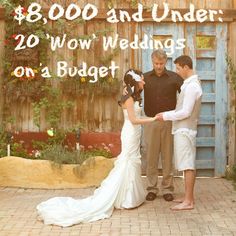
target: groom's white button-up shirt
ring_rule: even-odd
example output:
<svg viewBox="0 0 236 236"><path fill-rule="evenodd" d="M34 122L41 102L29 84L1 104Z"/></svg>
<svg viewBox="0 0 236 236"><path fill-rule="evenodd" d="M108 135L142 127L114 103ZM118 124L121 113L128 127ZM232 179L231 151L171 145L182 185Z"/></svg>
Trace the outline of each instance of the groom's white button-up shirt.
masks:
<svg viewBox="0 0 236 236"><path fill-rule="evenodd" d="M193 110L196 100L202 95L202 91L201 87L197 81L198 79L198 75L192 75L192 76L186 79L181 87L181 91L185 92L184 93L184 98L183 105L182 109L181 109L177 111L173 110L169 111L163 113L163 119L166 120L175 121L184 119L189 117L191 114ZM174 134L181 131L185 131L189 134L196 137L197 131L186 128L181 128L172 133ZM196 82L193 81L195 80Z"/></svg>

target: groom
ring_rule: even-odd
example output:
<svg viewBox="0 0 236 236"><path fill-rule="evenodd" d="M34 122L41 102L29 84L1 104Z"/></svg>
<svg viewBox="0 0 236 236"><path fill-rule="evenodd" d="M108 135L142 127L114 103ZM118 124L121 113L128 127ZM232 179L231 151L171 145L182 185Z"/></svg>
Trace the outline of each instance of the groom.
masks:
<svg viewBox="0 0 236 236"><path fill-rule="evenodd" d="M197 128L197 124L200 112L201 100L202 94L202 90L200 82L198 76L194 73L192 59L188 56L184 55L177 58L174 62L176 65L176 71L184 80L177 102L176 109L174 110L158 114L158 119L161 121L173 121L172 128L172 132L174 135L174 145L175 167L180 171L184 171L185 185L185 195L183 199L176 200L174 201L180 203L170 209L175 210L189 210L193 209L194 205L194 194L195 172L196 141Z"/></svg>

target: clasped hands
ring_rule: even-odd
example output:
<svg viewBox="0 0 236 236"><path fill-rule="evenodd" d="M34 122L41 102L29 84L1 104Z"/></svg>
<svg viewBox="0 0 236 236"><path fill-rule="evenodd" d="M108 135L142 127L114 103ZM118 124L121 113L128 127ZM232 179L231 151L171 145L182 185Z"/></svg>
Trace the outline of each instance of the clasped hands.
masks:
<svg viewBox="0 0 236 236"><path fill-rule="evenodd" d="M164 121L163 117L163 113L159 113L155 115L155 120L162 121Z"/></svg>

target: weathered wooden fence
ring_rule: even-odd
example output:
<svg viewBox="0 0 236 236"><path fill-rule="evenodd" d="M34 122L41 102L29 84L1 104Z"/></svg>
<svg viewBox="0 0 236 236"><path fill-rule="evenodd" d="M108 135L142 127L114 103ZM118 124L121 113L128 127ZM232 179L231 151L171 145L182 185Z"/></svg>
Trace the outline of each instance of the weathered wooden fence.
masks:
<svg viewBox="0 0 236 236"><path fill-rule="evenodd" d="M123 117L121 109L117 104L119 96L119 92L113 93L106 92L102 94L90 93L87 92L71 97L65 94L61 100L72 100L74 104L73 108L67 109L62 113L62 119L61 126L66 129L72 127L78 122L83 123L88 130L104 132L109 131L118 131L121 127ZM72 51L65 47L55 52L48 51L49 59L48 64L54 72L56 66L55 62L59 60L65 60L70 65L80 64L83 60L90 65L100 66L101 60L99 59L112 56L112 60L120 67L116 78L121 79L125 71L129 68L133 67L143 69L142 50L119 50L114 55L114 50L109 50L105 53L99 40L90 50L77 50ZM128 9L129 12L135 12L133 6L137 1L118 1L112 0L108 1L94 0L89 1L79 1L79 5L81 8L88 3L96 5L99 9L99 13L95 20L89 21L76 27L74 34L81 35L90 35L97 31L111 30L106 35L112 35L119 34L120 37L128 39L132 41L135 33L140 34L142 25L152 21L149 11L144 12L145 23L130 22L111 24L106 21L106 14L108 5L112 6L118 9ZM171 9L178 9L181 13L189 9L189 4L193 3L197 9L221 9L225 12L223 18L228 27L228 54L236 65L236 49L235 45L236 39L236 0L227 0L223 1L219 0L214 1L210 0L195 0L191 1L187 0L183 1L169 0L168 2ZM33 114L32 105L30 99L24 99L24 100L16 102L11 105L11 115L15 117L15 128L20 131L37 131L38 129L33 122ZM229 163L235 163L236 159L235 124L229 122L228 143L228 149ZM3 75L3 69L2 64L4 60L4 34L5 30L4 9L0 7L0 75ZM235 95L229 85L229 105L229 112L235 112ZM154 3L159 5L161 10L163 7L163 1L157 0L147 0L139 2L148 7L152 7ZM3 108L5 99L2 92L0 95L0 122L2 122L3 116ZM47 9L56 1L46 1L39 1L44 8ZM41 120L40 130L45 130L48 126L43 117ZM63 4L66 6L73 2L77 3L78 1L57 1L55 2ZM0 87L3 79L3 76L0 76ZM168 17L165 22L171 22Z"/></svg>

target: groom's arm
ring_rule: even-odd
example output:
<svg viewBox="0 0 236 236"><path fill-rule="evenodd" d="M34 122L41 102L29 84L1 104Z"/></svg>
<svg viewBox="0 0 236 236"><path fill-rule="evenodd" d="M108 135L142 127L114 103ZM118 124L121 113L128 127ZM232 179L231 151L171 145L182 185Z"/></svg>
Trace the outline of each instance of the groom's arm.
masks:
<svg viewBox="0 0 236 236"><path fill-rule="evenodd" d="M182 109L178 110L179 111L174 110L165 112L158 114L158 120L165 120L163 121L169 120L171 121L182 120L189 117L190 116L192 112L196 101L201 95L201 90L197 84L189 84L191 85L187 86L185 91L183 105Z"/></svg>

